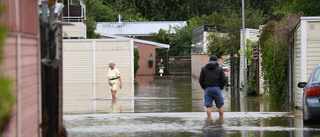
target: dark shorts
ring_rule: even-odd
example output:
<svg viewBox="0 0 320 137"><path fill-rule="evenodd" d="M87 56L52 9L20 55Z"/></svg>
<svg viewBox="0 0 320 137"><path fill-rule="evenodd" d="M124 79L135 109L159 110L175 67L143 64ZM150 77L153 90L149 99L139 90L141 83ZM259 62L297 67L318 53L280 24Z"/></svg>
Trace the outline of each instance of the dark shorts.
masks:
<svg viewBox="0 0 320 137"><path fill-rule="evenodd" d="M223 106L224 104L224 100L222 96L220 87L207 87L206 89L205 87L204 100L204 106L207 107L212 107L213 105L213 101L214 99L217 108L219 108Z"/></svg>

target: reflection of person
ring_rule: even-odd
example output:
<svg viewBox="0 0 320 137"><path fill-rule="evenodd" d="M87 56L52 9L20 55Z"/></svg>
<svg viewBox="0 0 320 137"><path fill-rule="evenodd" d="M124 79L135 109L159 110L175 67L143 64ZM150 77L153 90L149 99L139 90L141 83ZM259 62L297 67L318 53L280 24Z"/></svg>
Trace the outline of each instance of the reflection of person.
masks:
<svg viewBox="0 0 320 137"><path fill-rule="evenodd" d="M225 81L225 75L223 70L219 65L217 62L217 57L216 55L212 55L211 54L209 63L205 65L207 66L202 67L200 75L199 82L201 86L204 90L204 105L206 108L206 112L208 117L211 117L211 111L213 104L213 99L215 102L216 107L219 109L219 115L223 117L224 109L223 111L224 100L222 96L221 91L224 87Z"/></svg>
<svg viewBox="0 0 320 137"><path fill-rule="evenodd" d="M207 137L222 137L224 136L223 127L224 119L221 115L214 124L213 119L212 121L211 117L207 117L205 121L204 128L204 136Z"/></svg>
<svg viewBox="0 0 320 137"><path fill-rule="evenodd" d="M122 81L121 79L119 70L116 68L115 67L115 63L112 61L110 61L109 64L110 70L109 68L108 75L108 83L111 87L110 86L111 90L112 98L116 98L116 95L118 87L120 87L121 90L122 86Z"/></svg>
<svg viewBox="0 0 320 137"><path fill-rule="evenodd" d="M117 102L117 99L113 98L111 102L110 114L111 113L121 113L122 111L121 105L119 109L119 105L118 107L116 100Z"/></svg>

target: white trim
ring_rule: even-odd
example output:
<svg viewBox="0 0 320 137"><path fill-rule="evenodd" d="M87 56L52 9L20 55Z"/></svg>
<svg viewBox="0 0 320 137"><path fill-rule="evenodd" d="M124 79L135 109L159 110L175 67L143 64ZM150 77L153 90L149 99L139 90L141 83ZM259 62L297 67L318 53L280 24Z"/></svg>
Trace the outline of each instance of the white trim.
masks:
<svg viewBox="0 0 320 137"><path fill-rule="evenodd" d="M209 36L207 31L203 32L203 44L202 42L203 46L202 44L203 48L203 49L202 53L207 54L208 53L207 50L208 52L207 45L208 47L207 43L208 45L207 37ZM201 45L201 44L200 43L200 45Z"/></svg>
<svg viewBox="0 0 320 137"><path fill-rule="evenodd" d="M131 57L132 61L131 62L132 69L131 70L131 97L134 97L134 41L132 38L130 41ZM130 105L132 106L131 109L133 113L135 109L135 105ZM131 100L131 104L134 104L134 100Z"/></svg>
<svg viewBox="0 0 320 137"><path fill-rule="evenodd" d="M301 81L307 81L307 52L306 54L307 48L307 27L306 29L307 21L305 20L301 20Z"/></svg>
<svg viewBox="0 0 320 137"><path fill-rule="evenodd" d="M72 41L70 42L79 41L123 41L123 39L63 39L63 41Z"/></svg>
<svg viewBox="0 0 320 137"><path fill-rule="evenodd" d="M96 41L92 41L92 63L93 67L92 65L93 75L93 98L96 98Z"/></svg>
<svg viewBox="0 0 320 137"><path fill-rule="evenodd" d="M19 34L17 34L17 56L16 54L17 60L17 113L16 111L17 115L17 137L20 137L21 135L21 59L20 61L21 57L21 35Z"/></svg>
<svg viewBox="0 0 320 137"><path fill-rule="evenodd" d="M134 95L134 83L133 85L134 81L134 43L132 39L130 41L131 57L132 61L131 62L132 69L131 70L131 90L132 88L131 93L132 98Z"/></svg>
<svg viewBox="0 0 320 137"><path fill-rule="evenodd" d="M311 16L307 17L301 17L301 20L319 20L320 18L320 16Z"/></svg>
<svg viewBox="0 0 320 137"><path fill-rule="evenodd" d="M98 33L102 36L109 37L117 39L133 39L134 42L142 43L144 44L155 45L157 49L158 48L170 48L170 45L156 42L146 40L136 39L126 37L113 35L101 33Z"/></svg>

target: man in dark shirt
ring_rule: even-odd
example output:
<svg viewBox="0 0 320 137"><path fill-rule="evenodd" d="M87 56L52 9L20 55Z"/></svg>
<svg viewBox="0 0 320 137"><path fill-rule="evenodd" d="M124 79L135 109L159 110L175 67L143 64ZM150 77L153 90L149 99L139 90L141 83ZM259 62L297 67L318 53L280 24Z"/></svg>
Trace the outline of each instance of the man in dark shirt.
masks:
<svg viewBox="0 0 320 137"><path fill-rule="evenodd" d="M211 111L213 104L213 99L215 102L216 106L219 110L219 115L223 117L224 109L223 111L224 100L222 96L221 91L224 87L225 81L225 75L223 70L219 65L217 62L217 57L216 55L212 55L211 54L209 63L205 65L207 66L202 67L200 75L199 82L201 86L204 90L204 105L206 108L206 112L208 117L211 117Z"/></svg>

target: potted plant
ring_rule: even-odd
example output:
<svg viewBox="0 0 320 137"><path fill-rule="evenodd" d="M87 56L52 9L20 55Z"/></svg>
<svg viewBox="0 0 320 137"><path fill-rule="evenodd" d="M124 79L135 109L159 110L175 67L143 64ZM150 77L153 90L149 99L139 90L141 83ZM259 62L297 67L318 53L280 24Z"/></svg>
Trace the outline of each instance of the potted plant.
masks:
<svg viewBox="0 0 320 137"><path fill-rule="evenodd" d="M160 68L164 69L165 67L163 63L161 62L159 63L158 64L158 68Z"/></svg>
<svg viewBox="0 0 320 137"><path fill-rule="evenodd" d="M163 69L166 67L164 65L161 61L159 64L158 62L159 73L161 77L164 72Z"/></svg>

